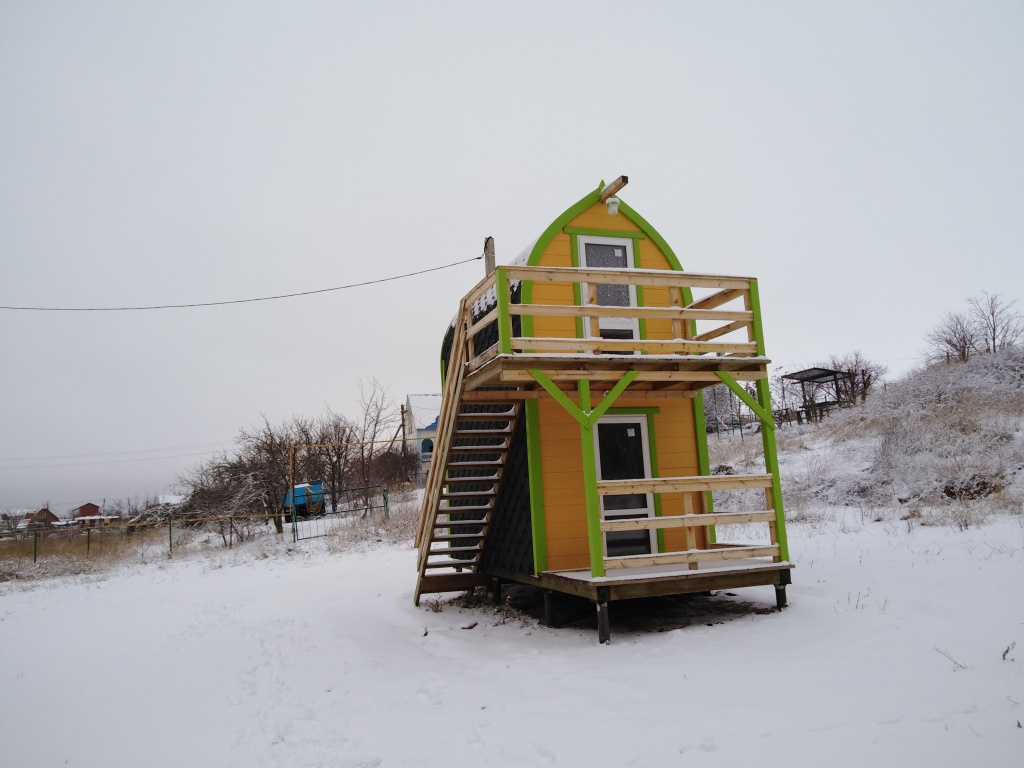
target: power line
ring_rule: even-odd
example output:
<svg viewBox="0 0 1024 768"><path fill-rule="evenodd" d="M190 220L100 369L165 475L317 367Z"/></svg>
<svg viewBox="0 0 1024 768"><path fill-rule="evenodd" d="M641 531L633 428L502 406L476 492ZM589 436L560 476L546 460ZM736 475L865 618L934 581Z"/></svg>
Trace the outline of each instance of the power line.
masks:
<svg viewBox="0 0 1024 768"><path fill-rule="evenodd" d="M222 452L217 450L164 456L152 456L129 459L117 459L104 461L82 462L55 464L4 466L0 465L0 473L12 470L20 471L34 469L71 468L154 461L177 459L200 456L216 455Z"/></svg>
<svg viewBox="0 0 1024 768"><path fill-rule="evenodd" d="M163 453L167 452L226 445L232 441L225 440L223 441L209 442L161 448L132 449L121 451L68 455L62 455L6 458L0 457L0 462L13 462L74 459L91 458L113 456L128 456L152 453Z"/></svg>
<svg viewBox="0 0 1024 768"><path fill-rule="evenodd" d="M192 308L240 304L285 299L337 291L394 281L450 268L473 261L483 259L482 255L444 265L399 275L340 286L294 293L243 299L208 302L142 306L106 307L41 307L0 305L0 309L16 311L84 312L140 311L148 310Z"/></svg>

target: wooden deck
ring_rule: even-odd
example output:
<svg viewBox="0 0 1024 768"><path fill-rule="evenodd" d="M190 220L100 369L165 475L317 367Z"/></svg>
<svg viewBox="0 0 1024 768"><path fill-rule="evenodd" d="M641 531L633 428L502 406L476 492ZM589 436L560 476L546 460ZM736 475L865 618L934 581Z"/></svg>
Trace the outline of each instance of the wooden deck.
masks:
<svg viewBox="0 0 1024 768"><path fill-rule="evenodd" d="M768 378L767 367L771 360L764 357L723 357L700 355L653 354L641 355L588 354L583 352L547 353L500 353L496 345L472 361L467 367L465 388L468 393L481 388L518 386L522 390L508 397L522 399L544 396L531 370L541 370L555 383L573 384L586 379L596 390L611 389L627 372L636 371L636 376L630 386L630 395L657 396L683 396L723 382L716 372L724 371L737 381L755 381ZM560 340L563 345L572 340Z"/></svg>

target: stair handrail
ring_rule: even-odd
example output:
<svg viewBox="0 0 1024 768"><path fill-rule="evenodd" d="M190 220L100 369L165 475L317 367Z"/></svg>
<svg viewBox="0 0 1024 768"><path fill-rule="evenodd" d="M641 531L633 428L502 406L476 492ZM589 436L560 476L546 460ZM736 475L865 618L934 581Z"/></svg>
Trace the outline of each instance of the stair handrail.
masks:
<svg viewBox="0 0 1024 768"><path fill-rule="evenodd" d="M427 526L433 524L440 501L440 497L454 430L458 413L466 359L466 325L468 308L465 297L461 303L456 320L450 359L442 395L442 405L438 421L438 428L433 455L429 467L415 542L415 546L420 550L419 567L421 571L430 543Z"/></svg>

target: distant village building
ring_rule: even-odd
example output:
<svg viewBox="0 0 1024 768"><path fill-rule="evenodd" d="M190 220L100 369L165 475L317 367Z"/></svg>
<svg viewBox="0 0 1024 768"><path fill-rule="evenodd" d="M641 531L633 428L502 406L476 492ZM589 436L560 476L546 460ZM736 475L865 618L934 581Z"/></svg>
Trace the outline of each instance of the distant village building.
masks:
<svg viewBox="0 0 1024 768"><path fill-rule="evenodd" d="M416 394L407 396L404 412L404 427L407 449L420 453L421 459L418 481L425 477L433 454L438 425L438 421L442 400L442 394Z"/></svg>
<svg viewBox="0 0 1024 768"><path fill-rule="evenodd" d="M26 513L17 524L17 530L35 530L52 527L54 523L58 522L59 518L46 507Z"/></svg>
<svg viewBox="0 0 1024 768"><path fill-rule="evenodd" d="M108 525L120 519L119 515L103 515L100 507L93 503L86 503L72 510L70 514L73 521L79 526L85 528L89 528Z"/></svg>

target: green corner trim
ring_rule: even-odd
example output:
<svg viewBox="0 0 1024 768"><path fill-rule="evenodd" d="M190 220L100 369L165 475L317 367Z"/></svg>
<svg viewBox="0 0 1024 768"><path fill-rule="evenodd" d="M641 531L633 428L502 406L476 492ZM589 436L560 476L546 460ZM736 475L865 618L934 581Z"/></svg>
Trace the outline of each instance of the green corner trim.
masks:
<svg viewBox="0 0 1024 768"><path fill-rule="evenodd" d="M779 470L778 456L774 429L768 430L762 428L762 439L766 469L772 476L771 495L775 515L776 537L780 550L780 560L789 561L788 541L785 522L784 507ZM761 405L771 415L771 410L770 384L766 379L756 381L756 389ZM770 423L774 428L774 421Z"/></svg>
<svg viewBox="0 0 1024 768"><path fill-rule="evenodd" d="M750 281L749 292L750 309L752 313L752 327L757 355L760 356L765 356L765 346L761 316L758 283L756 279Z"/></svg>
<svg viewBox="0 0 1024 768"><path fill-rule="evenodd" d="M589 381L585 380L578 382L578 386L580 405L578 406L548 377L540 370L530 368L529 372L538 383L584 428L591 429L597 422L610 408L637 376L639 371L627 371L594 409L590 407L590 396Z"/></svg>
<svg viewBox="0 0 1024 768"><path fill-rule="evenodd" d="M498 313L498 337L500 354L511 354L511 346L512 330L509 307L510 295L507 268L500 267L495 270L495 280L496 298Z"/></svg>
<svg viewBox="0 0 1024 768"><path fill-rule="evenodd" d="M646 408L634 411L646 416L649 446L648 446L652 477L660 477L654 416L658 412L657 408L650 409ZM657 552L665 553L664 529L656 529ZM661 494L655 493L653 498L655 517L663 516Z"/></svg>
<svg viewBox="0 0 1024 768"><path fill-rule="evenodd" d="M593 427L596 423L608 410L629 385L637 376L639 372L634 369L625 373L622 377L606 395L598 406L592 410L588 418L588 427Z"/></svg>
<svg viewBox="0 0 1024 768"><path fill-rule="evenodd" d="M703 400L703 393L699 391L693 402L693 409L698 459L698 471L701 476L710 476L710 464L706 425L706 417ZM709 513L714 512L714 504L712 491L704 492L705 511ZM717 534L715 526L708 526L709 541L714 544L717 540Z"/></svg>
<svg viewBox="0 0 1024 768"><path fill-rule="evenodd" d="M724 371L715 371L718 378L746 405L757 415L762 424L762 430L766 430L774 432L775 426L774 420L769 406L768 411L756 400L728 373ZM757 384L765 380L759 380Z"/></svg>
<svg viewBox="0 0 1024 768"><path fill-rule="evenodd" d="M534 572L538 574L548 569L546 525L543 480L541 464L541 452L539 404L536 400L527 400L524 405L526 428L528 463L528 481L530 494L531 526L533 546Z"/></svg>
<svg viewBox="0 0 1024 768"><path fill-rule="evenodd" d="M578 240L575 236L570 238L571 256L571 264L573 268L578 268L580 264ZM574 281L573 286L574 304L580 307L583 303L580 283ZM575 317L576 335L577 338L585 338L584 317Z"/></svg>
<svg viewBox="0 0 1024 768"><path fill-rule="evenodd" d="M587 414L573 403L569 397L550 380L542 371L532 369L528 371L538 383L550 394L552 398L562 406L581 426L585 426L587 421Z"/></svg>
<svg viewBox="0 0 1024 768"><path fill-rule="evenodd" d="M587 522L589 555L592 577L600 577L605 575L604 562L604 548L603 535L600 528L601 516L600 501L597 490L596 452L591 428L581 423L580 427L585 503Z"/></svg>

